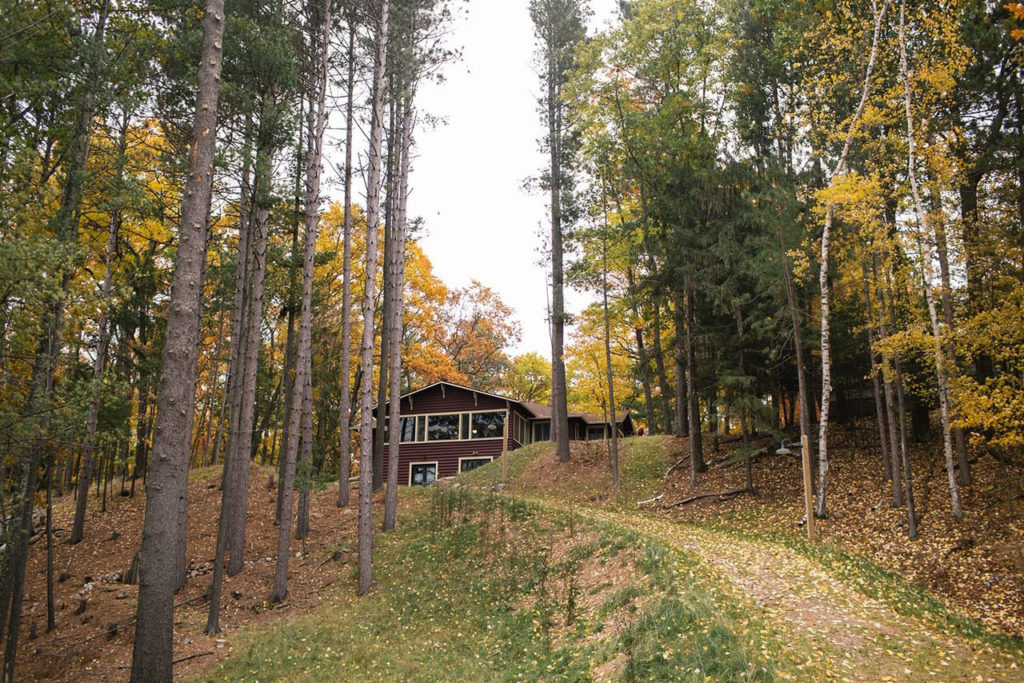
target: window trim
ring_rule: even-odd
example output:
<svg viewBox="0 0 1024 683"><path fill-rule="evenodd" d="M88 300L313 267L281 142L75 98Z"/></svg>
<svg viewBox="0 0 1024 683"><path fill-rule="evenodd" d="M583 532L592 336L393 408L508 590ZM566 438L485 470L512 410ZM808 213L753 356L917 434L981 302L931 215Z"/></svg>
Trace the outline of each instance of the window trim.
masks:
<svg viewBox="0 0 1024 683"><path fill-rule="evenodd" d="M415 465L431 465L434 467L435 477L434 482L439 478L439 461L434 461L415 461L409 463L408 476L408 486L420 485L418 484L413 484L412 470Z"/></svg>
<svg viewBox="0 0 1024 683"><path fill-rule="evenodd" d="M417 413L401 414L400 418L415 418L414 441L400 441L399 444L442 444L457 441L499 441L506 437L503 433L490 437L472 437L471 432L469 438L462 438L462 421L470 422L472 413L504 413L507 419L509 411L504 408L461 411L442 411L426 413ZM429 428L428 418L434 416L447 416L450 415L458 416L460 420L459 435L458 439L428 440L427 435ZM386 439L384 443L389 444L390 430L385 430ZM390 416L387 416L386 422L390 422ZM379 429L379 424L374 426ZM421 423L423 428L421 433Z"/></svg>
<svg viewBox="0 0 1024 683"><path fill-rule="evenodd" d="M484 456L474 455L472 456L467 456L459 457L458 462L458 467L457 471L459 474L463 473L462 465L463 461L470 460L486 460L487 462L491 462L494 460L494 456Z"/></svg>

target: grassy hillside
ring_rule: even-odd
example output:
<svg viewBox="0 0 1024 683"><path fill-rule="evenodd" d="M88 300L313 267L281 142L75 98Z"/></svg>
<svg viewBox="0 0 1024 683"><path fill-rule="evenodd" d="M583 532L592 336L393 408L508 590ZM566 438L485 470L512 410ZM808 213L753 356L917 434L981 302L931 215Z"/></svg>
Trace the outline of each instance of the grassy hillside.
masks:
<svg viewBox="0 0 1024 683"><path fill-rule="evenodd" d="M502 496L463 490L437 489L413 494L422 499L421 514L411 519L396 536L384 537L376 555L378 585L371 596L355 601L345 590L310 616L271 629L250 632L234 646L237 653L209 676L208 680L340 680L348 678L383 680L463 680L624 678L634 680L774 680L778 664L787 662L784 646L764 621L757 620L691 556L613 524L601 523Z"/></svg>
<svg viewBox="0 0 1024 683"><path fill-rule="evenodd" d="M399 533L380 538L375 557L378 585L369 597L354 599L350 581L313 614L242 635L232 643L233 653L206 680L342 679L373 680L715 680L1019 680L1024 661L1022 642L990 631L900 575L879 566L866 555L827 539L812 546L801 540L801 529L785 527L755 511L760 506L789 508L768 484L771 474L788 463L758 464L760 494L729 501L733 515L717 514L713 498L686 519L675 509L638 511L636 503L660 492L668 501L693 491L665 471L682 456L681 441L647 437L623 441L621 491L611 493L606 453L600 444L575 444L571 463L558 463L548 444L536 444L428 490L402 491L407 506ZM706 474L706 485L722 487L737 467Z"/></svg>

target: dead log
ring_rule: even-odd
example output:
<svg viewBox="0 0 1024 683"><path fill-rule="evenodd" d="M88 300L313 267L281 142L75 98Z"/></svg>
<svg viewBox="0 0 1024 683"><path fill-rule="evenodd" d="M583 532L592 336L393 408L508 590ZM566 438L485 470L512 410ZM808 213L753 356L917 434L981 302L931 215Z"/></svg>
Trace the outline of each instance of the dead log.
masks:
<svg viewBox="0 0 1024 683"><path fill-rule="evenodd" d="M649 499L637 502L638 507L655 502L662 499L664 496L664 492Z"/></svg>
<svg viewBox="0 0 1024 683"><path fill-rule="evenodd" d="M675 462L668 468L663 476L663 479L667 479L673 471L674 471L678 468L690 458L691 452L688 451L683 457L679 459Z"/></svg>
<svg viewBox="0 0 1024 683"><path fill-rule="evenodd" d="M664 505L661 509L669 509L682 506L688 504L704 499L714 498L718 502L726 501L746 493L754 493L754 489L744 488L718 493L709 493L701 494L689 497L676 502Z"/></svg>
<svg viewBox="0 0 1024 683"><path fill-rule="evenodd" d="M749 456L734 452L730 452L725 458L710 465L710 467L718 469L723 469L746 462L748 456L752 462L756 462L761 457L767 455L772 452L772 448L766 447L755 451L751 452Z"/></svg>
<svg viewBox="0 0 1024 683"><path fill-rule="evenodd" d="M215 651L208 651L194 654L183 657L173 661L173 664L178 664L187 661L215 654Z"/></svg>

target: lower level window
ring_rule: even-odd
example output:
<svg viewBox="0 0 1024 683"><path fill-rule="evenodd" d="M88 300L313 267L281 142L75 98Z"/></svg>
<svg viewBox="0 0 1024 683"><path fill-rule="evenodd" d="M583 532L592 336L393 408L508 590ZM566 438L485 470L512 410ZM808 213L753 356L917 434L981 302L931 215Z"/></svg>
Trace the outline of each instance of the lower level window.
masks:
<svg viewBox="0 0 1024 683"><path fill-rule="evenodd" d="M436 479L437 464L433 463L415 463L411 465L410 480L410 485L415 486L424 486L432 484Z"/></svg>
<svg viewBox="0 0 1024 683"><path fill-rule="evenodd" d="M492 458L486 457L480 458L464 458L459 461L459 472L467 472L490 462Z"/></svg>

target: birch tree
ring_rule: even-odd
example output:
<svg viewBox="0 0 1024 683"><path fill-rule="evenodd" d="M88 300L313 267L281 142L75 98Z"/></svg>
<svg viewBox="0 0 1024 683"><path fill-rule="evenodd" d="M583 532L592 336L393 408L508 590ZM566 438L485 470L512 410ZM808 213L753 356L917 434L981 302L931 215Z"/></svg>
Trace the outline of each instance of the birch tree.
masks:
<svg viewBox="0 0 1024 683"><path fill-rule="evenodd" d="M913 114L910 76L907 57L905 20L906 2L902 0L900 7L899 42L900 46L900 69L904 95L904 106L906 118L907 164L915 216L919 226L917 240L922 269L923 286L931 325L933 357L935 368L942 428L943 446L953 513L957 520L962 519L963 515L955 472L950 416L948 373L942 339L942 335L932 283L932 262L933 256L921 233L928 234L928 216L923 206L917 178L915 126Z"/></svg>
<svg viewBox="0 0 1024 683"><path fill-rule="evenodd" d="M828 446L829 406L832 388L831 377L830 301L828 272L832 230L836 209L834 201L826 200L824 224L820 244L820 267L819 276L820 298L822 378L821 405L821 415L819 423L818 472L818 489L814 515L821 518L827 517L827 502ZM848 155L857 129L871 93L872 79L883 21L889 5L889 0L883 0L880 8L874 0L872 4L874 24L869 55L862 84L859 102L848 125L841 153L829 176L830 187L834 186L837 179L845 173Z"/></svg>

